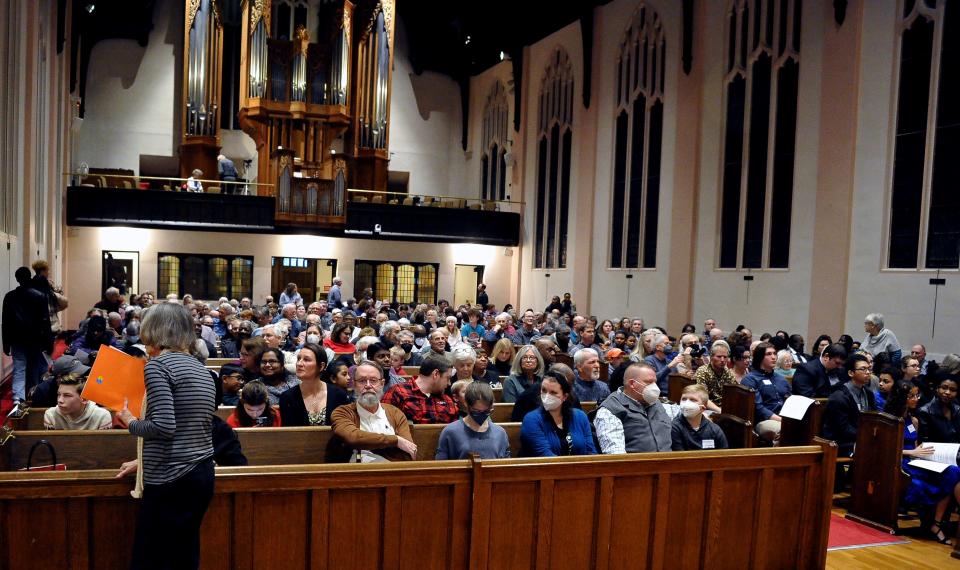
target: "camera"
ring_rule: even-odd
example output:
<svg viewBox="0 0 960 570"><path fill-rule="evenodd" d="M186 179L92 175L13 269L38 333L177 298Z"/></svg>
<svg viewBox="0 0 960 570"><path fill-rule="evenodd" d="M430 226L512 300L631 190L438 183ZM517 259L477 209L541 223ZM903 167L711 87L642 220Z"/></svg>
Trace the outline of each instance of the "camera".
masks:
<svg viewBox="0 0 960 570"><path fill-rule="evenodd" d="M690 346L690 357L698 358L702 356L706 353L706 349L702 345L698 344L694 344Z"/></svg>

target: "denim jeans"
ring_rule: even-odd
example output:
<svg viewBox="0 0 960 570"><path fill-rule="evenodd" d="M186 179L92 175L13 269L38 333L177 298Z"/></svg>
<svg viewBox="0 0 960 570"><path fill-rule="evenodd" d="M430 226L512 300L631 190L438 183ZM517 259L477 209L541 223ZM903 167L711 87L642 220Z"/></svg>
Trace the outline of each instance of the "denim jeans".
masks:
<svg viewBox="0 0 960 570"><path fill-rule="evenodd" d="M48 368L48 364L42 350L37 347L28 347L13 345L11 349L13 364L12 396L14 401L24 401L27 393L33 386L37 385Z"/></svg>

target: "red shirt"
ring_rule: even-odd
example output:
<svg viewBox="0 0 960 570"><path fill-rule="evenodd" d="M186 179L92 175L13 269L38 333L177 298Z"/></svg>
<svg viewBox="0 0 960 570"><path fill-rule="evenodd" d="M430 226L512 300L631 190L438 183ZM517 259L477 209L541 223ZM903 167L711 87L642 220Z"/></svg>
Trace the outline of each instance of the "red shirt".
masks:
<svg viewBox="0 0 960 570"><path fill-rule="evenodd" d="M447 424L459 419L458 407L452 397L443 392L438 395L424 394L416 383L416 379L412 379L404 383L396 385L389 389L383 397L381 402L393 405L402 411L411 423L418 424Z"/></svg>
<svg viewBox="0 0 960 570"><path fill-rule="evenodd" d="M278 410L274 409L271 409L273 417L273 421L272 425L266 426L257 426L255 422L253 426L243 426L241 425L237 416L237 410L234 410L227 419L225 422L233 428L250 427L281 427L281 417Z"/></svg>

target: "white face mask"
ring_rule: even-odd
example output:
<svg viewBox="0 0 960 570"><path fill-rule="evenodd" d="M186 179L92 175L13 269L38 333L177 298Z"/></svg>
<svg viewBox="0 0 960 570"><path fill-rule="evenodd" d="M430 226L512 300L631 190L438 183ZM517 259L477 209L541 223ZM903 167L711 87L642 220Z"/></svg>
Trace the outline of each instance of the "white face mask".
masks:
<svg viewBox="0 0 960 570"><path fill-rule="evenodd" d="M558 408L562 403L561 399L551 394L541 394L541 400L544 408L548 411L552 411Z"/></svg>
<svg viewBox="0 0 960 570"><path fill-rule="evenodd" d="M688 418L696 417L701 412L700 405L696 402L689 400L685 400L680 403L680 409L683 415Z"/></svg>
<svg viewBox="0 0 960 570"><path fill-rule="evenodd" d="M647 385L642 392L642 396L645 402L652 405L658 401L661 393L660 389L656 383L652 383Z"/></svg>
<svg viewBox="0 0 960 570"><path fill-rule="evenodd" d="M320 342L320 336L316 334L310 334L306 336L306 342L312 344L319 344Z"/></svg>

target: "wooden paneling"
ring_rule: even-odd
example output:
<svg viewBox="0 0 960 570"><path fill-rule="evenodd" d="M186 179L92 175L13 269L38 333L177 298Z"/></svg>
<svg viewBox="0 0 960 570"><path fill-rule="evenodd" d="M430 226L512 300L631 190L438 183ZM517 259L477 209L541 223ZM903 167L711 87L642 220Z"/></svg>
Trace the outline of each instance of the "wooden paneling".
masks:
<svg viewBox="0 0 960 570"><path fill-rule="evenodd" d="M893 532L897 530L897 516L903 478L901 465L904 423L902 419L882 412L861 412L859 419L856 446L856 456L853 468L851 487L851 499L847 517L885 531Z"/></svg>
<svg viewBox="0 0 960 570"><path fill-rule="evenodd" d="M217 468L216 493L201 530L203 568L384 568L388 569L617 568L680 568L706 566L721 568L814 568L823 566L836 447L821 442L815 446L757 450L727 450L565 458L539 458L355 465L330 465ZM138 504L127 495L133 481L113 479L114 471L0 473L0 568L41 567L110 568L127 566ZM67 544L67 548L37 549L38 540L45 544Z"/></svg>

